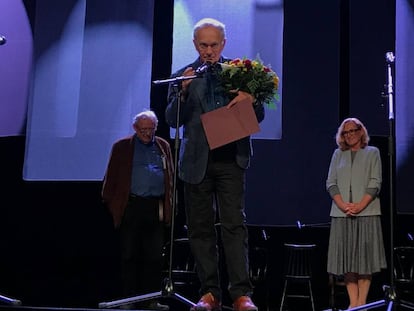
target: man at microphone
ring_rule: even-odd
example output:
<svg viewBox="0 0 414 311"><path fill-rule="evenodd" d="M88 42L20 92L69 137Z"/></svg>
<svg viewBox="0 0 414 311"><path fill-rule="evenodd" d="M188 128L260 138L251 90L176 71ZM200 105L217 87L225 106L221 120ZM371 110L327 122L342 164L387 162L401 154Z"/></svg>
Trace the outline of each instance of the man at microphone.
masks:
<svg viewBox="0 0 414 311"><path fill-rule="evenodd" d="M181 142L178 174L184 185L184 198L190 244L196 263L197 271L201 285L200 292L201 298L191 311L215 311L221 309L222 293L219 274L216 226L220 222L220 230L229 283L229 292L235 311L258 311L251 298L253 289L248 275L248 234L245 222L244 202L245 192L245 171L249 165L251 150L250 137L246 137L213 150L209 148L200 117L204 113L226 106L230 108L234 105L243 104L253 105L257 120L261 122L264 118L264 105L254 105L255 99L252 95L241 91L231 100L220 88L218 74L221 68L219 63L229 60L221 56L226 42L225 24L211 18L205 18L196 23L193 30L193 42L199 56L194 62L177 71L172 77L187 76L198 76L198 78L183 80L180 86L171 84L169 88L168 103L166 110L166 121L172 127L183 126L183 138ZM176 124L178 112L180 124Z"/></svg>

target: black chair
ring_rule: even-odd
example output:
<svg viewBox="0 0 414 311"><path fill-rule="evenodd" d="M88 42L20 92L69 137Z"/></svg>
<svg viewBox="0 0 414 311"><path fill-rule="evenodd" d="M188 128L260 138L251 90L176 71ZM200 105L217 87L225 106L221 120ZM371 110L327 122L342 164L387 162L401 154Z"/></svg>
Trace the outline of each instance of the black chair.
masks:
<svg viewBox="0 0 414 311"><path fill-rule="evenodd" d="M400 298L411 299L414 297L414 246L400 246L398 247L394 247L394 280L396 291L400 294Z"/></svg>
<svg viewBox="0 0 414 311"><path fill-rule="evenodd" d="M260 310L268 310L269 308L268 301L269 303L269 295L268 272L268 252L267 248L258 246L254 246L249 248L249 276L254 288L253 295L254 300Z"/></svg>
<svg viewBox="0 0 414 311"><path fill-rule="evenodd" d="M249 275L252 283L255 285L265 282L267 279L268 262L268 258L267 249L260 247L253 247L249 249Z"/></svg>
<svg viewBox="0 0 414 311"><path fill-rule="evenodd" d="M347 293L346 286L343 275L340 275L328 274L328 283L330 292L329 299L329 307L334 310L338 309L339 308L340 310L340 304L343 304L345 308L345 302L346 302L348 298ZM338 299L341 298L343 299Z"/></svg>
<svg viewBox="0 0 414 311"><path fill-rule="evenodd" d="M312 270L315 246L315 244L293 244L285 243L284 246L285 255L284 270L284 285L280 308L280 311L284 309L286 303L288 298L304 298L309 300L313 311L315 311L314 298L312 288Z"/></svg>
<svg viewBox="0 0 414 311"><path fill-rule="evenodd" d="M171 279L175 286L185 291L193 291L199 287L199 282L198 277L196 271L196 267L192 253L189 244L188 238L178 238L174 239L172 260L171 267ZM167 242L164 248L163 255L165 259L165 268L163 272L164 276L168 278L169 270L169 260L170 242Z"/></svg>

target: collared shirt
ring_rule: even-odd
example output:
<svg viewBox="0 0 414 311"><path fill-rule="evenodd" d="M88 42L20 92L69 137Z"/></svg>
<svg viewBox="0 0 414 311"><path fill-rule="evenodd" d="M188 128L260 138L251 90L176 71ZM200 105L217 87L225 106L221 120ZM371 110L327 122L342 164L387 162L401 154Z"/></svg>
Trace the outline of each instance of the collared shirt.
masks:
<svg viewBox="0 0 414 311"><path fill-rule="evenodd" d="M135 137L133 164L131 183L131 193L144 197L162 197L165 191L164 178L164 162L162 154L154 142L147 144L141 142L138 137Z"/></svg>

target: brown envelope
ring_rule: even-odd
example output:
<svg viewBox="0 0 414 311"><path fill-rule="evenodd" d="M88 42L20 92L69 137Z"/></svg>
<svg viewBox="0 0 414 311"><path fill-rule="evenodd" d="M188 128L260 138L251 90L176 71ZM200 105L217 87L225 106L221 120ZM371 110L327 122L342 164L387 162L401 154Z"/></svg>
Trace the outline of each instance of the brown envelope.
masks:
<svg viewBox="0 0 414 311"><path fill-rule="evenodd" d="M247 100L240 102L229 109L226 107L222 107L212 111L202 114L201 119L209 146L211 150L255 133L261 131L252 105Z"/></svg>

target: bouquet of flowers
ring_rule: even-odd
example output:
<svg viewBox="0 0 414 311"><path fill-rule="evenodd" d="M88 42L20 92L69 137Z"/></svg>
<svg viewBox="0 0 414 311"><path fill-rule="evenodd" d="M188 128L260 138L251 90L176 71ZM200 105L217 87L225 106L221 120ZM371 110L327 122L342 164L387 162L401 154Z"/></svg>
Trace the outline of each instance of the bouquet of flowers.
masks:
<svg viewBox="0 0 414 311"><path fill-rule="evenodd" d="M237 58L227 62L221 63L221 71L219 75L222 87L224 88L225 92L232 93L239 91L244 91L249 93L254 96L257 102L267 104L270 108L275 107L274 101L279 99L277 91L279 86L279 78L277 75L269 66L265 66L259 58L252 60L245 58L241 59Z"/></svg>

